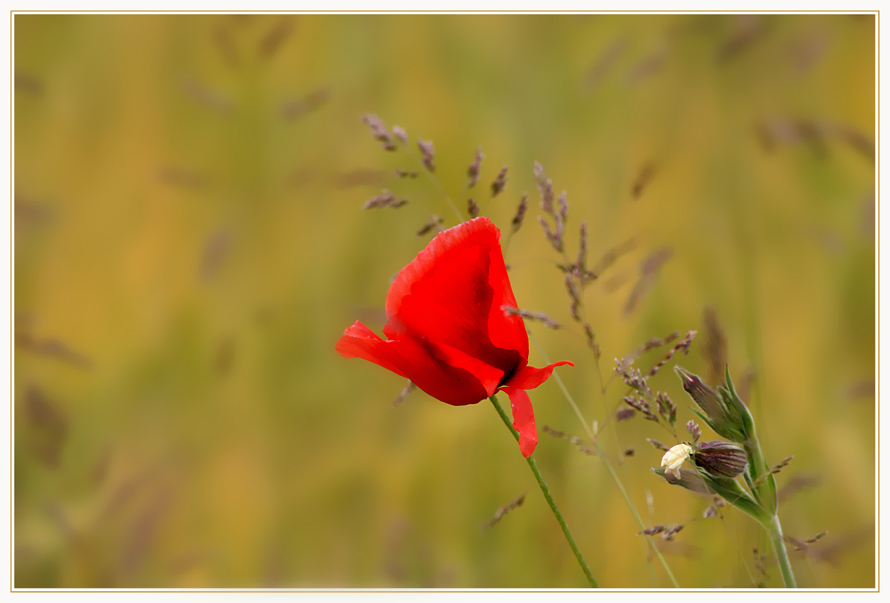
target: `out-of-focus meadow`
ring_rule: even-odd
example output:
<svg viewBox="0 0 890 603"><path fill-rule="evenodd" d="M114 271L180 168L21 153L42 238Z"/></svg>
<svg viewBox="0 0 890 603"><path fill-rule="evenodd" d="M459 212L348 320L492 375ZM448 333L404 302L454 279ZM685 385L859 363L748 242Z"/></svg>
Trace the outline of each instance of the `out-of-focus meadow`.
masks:
<svg viewBox="0 0 890 603"><path fill-rule="evenodd" d="M610 379L614 359L672 331L699 331L689 355L672 359L651 382L679 405L680 426L694 416L671 366L678 363L716 384L713 366L724 356L753 411L769 464L795 457L777 476L784 532L799 542L829 532L810 546L788 545L799 584L810 588L875 586L875 16L579 15L568 16L222 15L31 15L14 15L15 143L14 587L583 587L586 583L514 442L488 403L453 408L416 391L393 407L405 380L370 363L338 357L333 344L356 318L380 333L388 282L431 238L415 234L435 213L451 226L458 220L427 177L398 180L394 168L418 169L409 154L384 152L360 119L367 112L435 144L438 181L463 210L468 167L479 144L486 155L474 197L506 234L523 191L530 194L529 216L505 250L514 290L521 307L546 313L567 328L553 332L534 322L531 365L569 358L577 366L558 370L588 424L598 421L600 442L644 525L685 524L673 541L654 538L681 587L781 586L769 544L753 520L726 506L721 517L701 518L712 500L669 485L650 471L662 456L645 438L677 443L652 421L610 419L626 390ZM645 588L671 586L604 463L542 430L544 426L583 437L585 429L553 379L531 393L541 438L535 456L600 586ZM585 292L586 310L604 354L598 368L572 318L558 258L542 236L532 165L541 161L557 192L567 189L569 255L577 253L579 225L587 221L591 264L615 247L624 252ZM400 209L361 209L383 187L410 201ZM489 203L488 187L502 165L509 165L507 190ZM524 493L524 503L485 528L498 511ZM648 369L665 349L645 353L635 364Z"/></svg>

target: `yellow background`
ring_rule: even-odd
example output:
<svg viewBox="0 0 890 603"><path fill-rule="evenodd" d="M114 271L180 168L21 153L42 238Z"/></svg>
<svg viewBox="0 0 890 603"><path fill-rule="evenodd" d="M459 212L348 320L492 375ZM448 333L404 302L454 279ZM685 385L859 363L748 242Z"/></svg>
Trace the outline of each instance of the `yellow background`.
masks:
<svg viewBox="0 0 890 603"><path fill-rule="evenodd" d="M675 361L710 380L704 345L704 308L714 308L726 338L729 367L738 383L754 371L749 398L769 463L795 458L777 477L780 488L799 478L812 484L783 501L779 512L787 535L803 540L829 530L810 550L789 552L801 587L874 587L875 461L874 16L592 15L252 15L33 15L14 15L15 232L14 551L15 587L583 587L586 583L515 444L488 403L454 409L417 392L393 409L404 380L367 362L341 359L333 348L344 328L359 318L379 333L389 280L428 242L414 233L435 213L452 226L457 218L428 179L398 181L393 168L417 168L408 154L383 152L360 119L368 111L436 145L437 179L463 210L467 167L480 143L486 156L474 198L506 233L522 192L530 192L529 216L505 253L518 303L568 326L558 332L528 323L550 360L572 359L577 366L558 370L587 421L604 425L600 441L645 525L686 523L673 543L654 538L682 587L780 586L780 576L762 532L747 516L725 507L722 518L700 519L710 500L671 486L650 472L661 456L644 438L675 444L672 435L645 420L606 421L625 392L615 381L601 394L596 364L573 323L556 256L541 233L532 164L538 160L569 201L568 248L575 255L580 221L589 228L590 262L630 238L637 244L584 293L587 312L604 352L599 368L607 381L615 358L673 331L700 331L689 355L672 360L650 383L678 403L681 425L693 416L671 368ZM583 437L584 429L553 379L531 393L541 438L535 457L601 586L646 588L671 586L602 461L542 432L544 425ZM663 246L673 252L632 312L624 309L645 257ZM361 210L384 187L410 200L402 209ZM486 189L502 165L510 165L507 191L488 203ZM525 491L525 503L488 529L481 526ZM655 173L637 197L632 188L647 162ZM649 368L664 352L649 352L636 365ZM767 128L776 140L769 149L758 133ZM530 364L546 363L533 343ZM760 572L754 548L767 555Z"/></svg>

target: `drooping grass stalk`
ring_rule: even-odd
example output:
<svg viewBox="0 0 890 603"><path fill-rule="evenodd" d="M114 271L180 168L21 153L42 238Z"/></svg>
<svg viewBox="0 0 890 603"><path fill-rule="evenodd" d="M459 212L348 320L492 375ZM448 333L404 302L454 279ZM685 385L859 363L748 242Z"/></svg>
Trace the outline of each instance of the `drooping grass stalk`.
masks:
<svg viewBox="0 0 890 603"><path fill-rule="evenodd" d="M658 584L658 579L651 556L647 556L647 565L653 585ZM610 414L609 418L604 422L608 422L613 436L618 444L619 449L622 449L615 421L611 421L612 415ZM615 480L626 503L633 513L635 510L629 498L622 489L623 482L619 483L620 480ZM621 475L624 480L628 480L627 464L618 462L621 469ZM645 534L647 540L646 546L655 550L660 555L655 547L651 535ZM641 517L637 513L637 520L639 525L644 525ZM598 455L603 456L597 441L596 446ZM604 425L600 423L599 430L601 431ZM668 572L670 576L670 568L665 568ZM603 460L608 462L608 458Z"/></svg>
<svg viewBox="0 0 890 603"><path fill-rule="evenodd" d="M732 539L733 544L745 570L753 586L756 581L747 561L746 561L741 549L736 532L727 525L725 519L721 514L720 520L727 533Z"/></svg>
<svg viewBox="0 0 890 603"><path fill-rule="evenodd" d="M593 443L598 456L603 462L616 485L621 495L638 524L641 530L645 530L646 526L626 490L622 481L601 448L591 426L586 420L556 370L552 374L570 405ZM650 545L672 584L676 588L680 587L671 569L650 535L645 535ZM548 357L532 331L530 337L541 354L546 364L550 364Z"/></svg>
<svg viewBox="0 0 890 603"><path fill-rule="evenodd" d="M591 587L598 589L598 585L572 535L564 518L558 508L541 473L533 456L530 456L526 459L550 508L557 520L575 556ZM494 394L490 400L501 418L516 440L519 441L519 433L514 429L511 421L498 401Z"/></svg>

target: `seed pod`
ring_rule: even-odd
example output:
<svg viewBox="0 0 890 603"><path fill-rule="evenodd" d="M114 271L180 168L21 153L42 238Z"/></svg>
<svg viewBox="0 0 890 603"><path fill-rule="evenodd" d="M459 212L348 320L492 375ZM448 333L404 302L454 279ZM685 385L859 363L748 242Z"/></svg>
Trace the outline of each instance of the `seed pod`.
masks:
<svg viewBox="0 0 890 603"><path fill-rule="evenodd" d="M723 477L733 478L742 473L747 465L747 455L742 447L734 443L723 441L709 441L696 444L692 454L693 463L713 475Z"/></svg>

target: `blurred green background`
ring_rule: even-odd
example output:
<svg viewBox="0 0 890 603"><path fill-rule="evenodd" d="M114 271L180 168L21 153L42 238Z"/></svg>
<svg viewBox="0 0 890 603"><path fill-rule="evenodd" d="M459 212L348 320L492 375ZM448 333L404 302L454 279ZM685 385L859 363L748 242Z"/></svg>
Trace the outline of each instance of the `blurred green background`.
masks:
<svg viewBox="0 0 890 603"><path fill-rule="evenodd" d="M602 394L596 364L571 316L563 279L539 226L532 162L540 160L558 191L569 191L569 254L576 254L580 221L587 221L591 262L628 240L634 243L585 293L587 312L604 352L599 368L608 381L614 359L673 331L700 331L689 356L672 360L651 382L679 404L681 424L693 417L672 368L675 361L713 381L706 332L722 331L729 368L747 393L770 464L795 456L778 476L784 532L802 541L828 529L828 534L805 550L790 551L800 585L810 587L875 587L875 545L875 24L873 15L65 15L15 14L14 587L583 587L586 582L510 436L488 403L454 409L417 391L393 407L404 380L367 362L341 359L333 348L343 329L359 318L379 333L389 280L430 240L414 233L435 213L450 227L458 220L428 178L397 180L393 168L418 168L407 153L384 153L360 119L368 111L436 145L437 179L463 210L467 167L480 143L486 156L475 198L506 234L522 192L530 192L530 213L505 254L518 303L568 326L556 332L528 323L549 358L577 363L559 371L586 420L604 426L600 441L645 525L686 523L673 542L654 539L682 587L780 586L768 543L752 520L726 507L720 518L699 519L711 500L671 486L650 472L662 456L645 439L676 443L652 422L608 420L625 392L615 381ZM584 429L553 379L532 393L539 429L538 462L599 583L608 587L670 587L603 461L543 432L544 425L582 437ZM406 207L363 211L361 205L385 187L410 200ZM486 190L502 165L510 165L507 191L488 203ZM525 503L485 529L496 511L527 491ZM640 269L661 248L671 255L656 272ZM643 369L657 362L664 349L636 360ZM530 364L546 362L533 343ZM640 280L646 292L629 303Z"/></svg>

